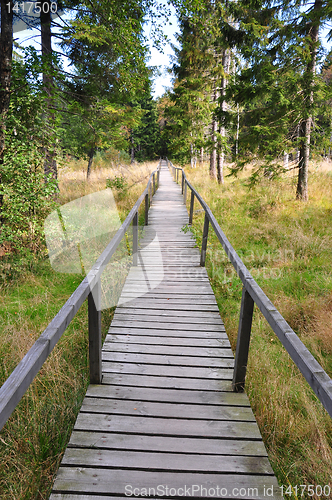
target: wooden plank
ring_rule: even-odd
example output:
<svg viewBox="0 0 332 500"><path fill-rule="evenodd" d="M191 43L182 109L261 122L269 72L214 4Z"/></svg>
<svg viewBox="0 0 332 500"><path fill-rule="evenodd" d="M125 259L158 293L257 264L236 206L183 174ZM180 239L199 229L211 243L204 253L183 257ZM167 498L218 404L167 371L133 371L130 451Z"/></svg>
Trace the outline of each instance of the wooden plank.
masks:
<svg viewBox="0 0 332 500"><path fill-rule="evenodd" d="M213 338L209 337L199 338L187 337L165 336L148 335L128 334L107 334L104 344L104 349L108 350L112 348L111 346L120 343L143 345L147 344L159 346L161 345L166 346L171 346L200 347L229 348L230 344L228 338Z"/></svg>
<svg viewBox="0 0 332 500"><path fill-rule="evenodd" d="M112 373L121 371L122 373L160 376L181 377L193 378L220 379L231 380L233 375L233 368L206 368L185 366L167 365L169 364L163 365L124 363L109 362L103 361L103 373Z"/></svg>
<svg viewBox="0 0 332 500"><path fill-rule="evenodd" d="M215 357L219 359L223 357L228 358L234 358L231 348L217 348L177 346L171 345L167 346L163 345L155 345L147 343L143 344L137 344L121 342L105 342L103 348L103 352L109 352L136 353L161 355L170 355L182 357L194 356L197 358Z"/></svg>
<svg viewBox="0 0 332 500"><path fill-rule="evenodd" d="M229 474L209 474L173 472L134 471L111 469L76 467L60 467L57 479L57 489L65 492L73 488L75 493L93 493L119 495L123 497L126 493L133 495L134 489L146 496L150 493L152 498L152 489L159 493L157 498L161 496L168 498L177 498L176 491L181 492L182 497L185 486L193 498L207 498L208 491L211 495L216 496L217 486L220 495L223 491L223 499L235 498L235 492L242 492L241 499L248 500L266 500L266 498L281 499L280 490L276 479L272 476ZM268 488L272 489L273 497L266 495ZM166 485L168 493L166 496ZM174 491L172 495L168 494Z"/></svg>
<svg viewBox="0 0 332 500"><path fill-rule="evenodd" d="M141 401L148 401L174 403L186 403L224 406L222 405L232 406L251 407L247 396L243 393L236 393L230 392L193 390L161 388L151 388L132 386L115 387L107 385L90 385L85 396L90 397L117 399L137 400L137 398Z"/></svg>
<svg viewBox="0 0 332 500"><path fill-rule="evenodd" d="M218 321L222 323L219 311L200 311L194 310L194 307L179 311L178 310L168 309L158 308L160 309L147 308L143 309L137 308L127 308L124 306L117 309L114 316L115 317L122 319L124 315L129 318L133 315L138 316L142 316L142 315L151 317L156 316L158 317L163 316L167 317L168 319L173 317L180 318L184 318L188 317L198 319L213 319Z"/></svg>
<svg viewBox="0 0 332 500"><path fill-rule="evenodd" d="M262 441L238 440L196 438L166 436L155 436L135 434L129 434L81 431L73 431L68 447L85 447L103 449L119 449L158 452L165 452L195 453L200 454L204 449L208 451L210 455L226 455L234 456L239 455L261 457L268 457Z"/></svg>
<svg viewBox="0 0 332 500"><path fill-rule="evenodd" d="M234 406L219 406L202 404L190 404L142 401L134 400L126 401L128 400L91 397L86 397L83 402L81 412L90 413L102 413L105 415L114 415L118 414L126 416L140 416L170 418L178 418L192 420L219 420L232 422L233 421L245 421L256 422L250 407Z"/></svg>
<svg viewBox="0 0 332 500"><path fill-rule="evenodd" d="M145 310L150 310L154 309L157 310L161 309L164 311L182 311L184 312L188 310L190 306L194 308L198 312L219 312L217 304L187 304L177 303L173 300L171 301L163 300L137 300L132 302L127 302L124 304L120 304L117 308L117 313L121 309L131 309L136 310L140 309Z"/></svg>
<svg viewBox="0 0 332 500"><path fill-rule="evenodd" d="M234 365L234 358L232 352L230 351L230 357L226 358L212 357L182 356L158 354L149 354L124 352L103 351L102 358L103 362L130 363L157 365L179 366L184 368L191 367L199 367L232 368Z"/></svg>
<svg viewBox="0 0 332 500"><path fill-rule="evenodd" d="M231 377L227 380L223 379L216 379L182 377L180 378L172 376L151 375L139 373L133 374L128 373L108 372L110 373L103 372L103 384L109 384L113 386L135 386L140 387L163 388L196 390L215 391L232 392Z"/></svg>
<svg viewBox="0 0 332 500"><path fill-rule="evenodd" d="M242 474L274 475L273 474L268 458L262 457L258 461L256 457L231 456L200 454L202 455L191 454L171 453L167 452L161 453L146 452L123 450L111 450L100 449L97 454L93 449L86 448L84 451L84 465L90 467L100 467L112 469L115 468L122 468L134 470L172 471L199 472L207 472L211 473L215 472ZM67 448L62 461L62 466L78 466L82 465L82 456L81 449Z"/></svg>
<svg viewBox="0 0 332 500"><path fill-rule="evenodd" d="M219 326L216 328L210 325L209 327L209 331L202 331L202 329L195 325L190 325L190 329L187 329L186 325L176 324L178 325L163 323L153 324L139 323L137 322L131 325L120 323L116 326L113 322L109 330L109 334L127 333L128 335L135 336L135 334L151 336L158 336L177 337L180 335L184 338L188 337L191 338L204 338L227 339L227 335L225 331L224 327ZM157 325L161 328L156 328Z"/></svg>
<svg viewBox="0 0 332 500"><path fill-rule="evenodd" d="M219 421L198 419L194 420L170 418L166 418L118 415L107 415L95 413L80 413L75 424L75 430L103 431L137 434L139 429L139 434L173 436L187 436L196 437L200 436L209 437L216 437L228 439L241 439L260 440L261 438L256 422L238 421L233 422L219 420Z"/></svg>
<svg viewBox="0 0 332 500"><path fill-rule="evenodd" d="M154 289L138 297L142 300L148 299L149 301L157 299L162 300L167 299L175 301L179 301L179 303L186 303L187 300L189 304L195 303L199 304L206 303L216 303L216 300L212 290L207 294L202 295L193 293L192 295L188 296L188 294L179 293L175 292L170 294L167 291L163 292ZM133 291L128 290L125 294L122 290L122 296L129 297L137 298L137 295Z"/></svg>
<svg viewBox="0 0 332 500"><path fill-rule="evenodd" d="M184 325L190 326L194 324L207 326L207 330L212 326L222 326L223 324L220 316L216 316L208 318L196 317L187 317L180 316L172 317L171 315L163 314L151 316L147 314L141 315L132 314L128 314L124 316L120 313L115 313L112 323L116 324L131 324L135 322L153 323L167 320L166 323L186 324Z"/></svg>

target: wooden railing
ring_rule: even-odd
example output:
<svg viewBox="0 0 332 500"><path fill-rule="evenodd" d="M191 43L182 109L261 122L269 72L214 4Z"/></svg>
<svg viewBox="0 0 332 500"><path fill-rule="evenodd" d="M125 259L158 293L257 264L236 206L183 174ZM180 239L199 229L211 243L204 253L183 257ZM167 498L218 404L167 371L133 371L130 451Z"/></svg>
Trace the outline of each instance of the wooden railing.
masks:
<svg viewBox="0 0 332 500"><path fill-rule="evenodd" d="M175 167L169 162L174 178L178 183L180 171L182 174L181 183L185 204L187 197L187 187L191 190L189 217L189 224L192 225L193 217L195 196L205 212L202 240L200 264L205 265L209 227L210 223L219 241L224 249L237 274L243 283L242 297L235 358L235 362L232 386L234 391L240 392L244 390L254 304L256 304L283 345L331 417L332 417L332 381L310 352L301 341L253 278L223 232L209 207L187 179L183 169Z"/></svg>
<svg viewBox="0 0 332 500"><path fill-rule="evenodd" d="M89 358L90 372L90 384L96 384L101 383L102 374L101 353L102 342L101 333L101 311L98 303L100 299L100 282L101 274L113 255L132 222L133 226L133 265L137 265L138 237L138 211L144 199L145 205L145 225L148 225L148 213L150 202L159 184L161 161L158 167L151 175L144 191L111 241L92 267L90 271L61 309L20 362L0 389L0 430L1 430L27 390L33 380L51 352L74 317L85 300L88 299Z"/></svg>

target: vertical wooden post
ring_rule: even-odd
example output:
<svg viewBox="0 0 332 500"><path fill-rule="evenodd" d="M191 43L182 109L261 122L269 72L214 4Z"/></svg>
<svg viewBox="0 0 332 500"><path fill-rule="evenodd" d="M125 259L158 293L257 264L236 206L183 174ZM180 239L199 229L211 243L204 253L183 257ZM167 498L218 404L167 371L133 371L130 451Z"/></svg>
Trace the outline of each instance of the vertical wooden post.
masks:
<svg viewBox="0 0 332 500"><path fill-rule="evenodd" d="M178 184L178 172L179 172L177 168L176 170L176 181Z"/></svg>
<svg viewBox="0 0 332 500"><path fill-rule="evenodd" d="M234 371L233 375L232 388L234 392L244 392L245 381L249 350L250 339L252 322L254 303L253 299L244 287L243 288L238 333L236 350Z"/></svg>
<svg viewBox="0 0 332 500"><path fill-rule="evenodd" d="M189 225L192 225L193 219L194 203L195 195L193 191L191 191L190 209L189 218Z"/></svg>
<svg viewBox="0 0 332 500"><path fill-rule="evenodd" d="M184 172L182 169L181 173L182 173L181 190L182 194L184 194Z"/></svg>
<svg viewBox="0 0 332 500"><path fill-rule="evenodd" d="M155 194L156 190L155 174L156 173L153 173L153 195Z"/></svg>
<svg viewBox="0 0 332 500"><path fill-rule="evenodd" d="M184 184L184 203L186 207L187 193L187 184L185 179Z"/></svg>
<svg viewBox="0 0 332 500"><path fill-rule="evenodd" d="M136 212L133 219L133 266L137 266L137 262L138 242L138 212Z"/></svg>
<svg viewBox="0 0 332 500"><path fill-rule="evenodd" d="M101 298L101 283L100 278L92 291L88 294L88 319L89 341L89 355L90 377L90 384L100 384L102 380L102 365L101 352L102 348L101 341L101 308L100 304Z"/></svg>
<svg viewBox="0 0 332 500"><path fill-rule="evenodd" d="M203 230L202 244L201 253L200 266L204 267L205 265L206 255L207 243L208 237L209 223L209 219L207 214L205 213L204 225Z"/></svg>
<svg viewBox="0 0 332 500"><path fill-rule="evenodd" d="M148 191L145 196L145 225L148 225L148 219L149 203L149 196Z"/></svg>

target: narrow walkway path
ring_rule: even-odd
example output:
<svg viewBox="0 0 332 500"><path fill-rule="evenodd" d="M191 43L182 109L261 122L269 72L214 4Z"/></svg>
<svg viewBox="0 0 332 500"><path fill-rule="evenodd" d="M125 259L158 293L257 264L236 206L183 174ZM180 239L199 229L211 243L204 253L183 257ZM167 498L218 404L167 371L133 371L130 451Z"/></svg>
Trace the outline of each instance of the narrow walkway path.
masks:
<svg viewBox="0 0 332 500"><path fill-rule="evenodd" d="M149 225L144 232L138 266L132 268L127 279L107 337L103 347L103 384L96 386L89 386L69 444L61 463L50 499L83 500L117 499L130 496L176 498L184 496L198 498L236 498L253 499L281 498L279 488L268 460L259 430L246 395L230 392L234 358L205 269L199 266L199 252L190 234L182 232L182 227L188 223L188 214L183 202L180 187L174 183L164 161L160 177L160 185L149 212Z"/></svg>

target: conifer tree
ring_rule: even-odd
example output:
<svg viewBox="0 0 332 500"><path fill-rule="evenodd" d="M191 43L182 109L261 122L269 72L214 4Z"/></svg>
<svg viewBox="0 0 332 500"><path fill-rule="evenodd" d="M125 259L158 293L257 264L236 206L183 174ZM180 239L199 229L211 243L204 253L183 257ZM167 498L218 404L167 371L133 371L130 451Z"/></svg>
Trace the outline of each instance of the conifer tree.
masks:
<svg viewBox="0 0 332 500"><path fill-rule="evenodd" d="M322 90L321 81L316 76L317 63L320 56L319 30L331 15L327 0L316 0L311 4L294 0L273 3L269 1L261 0L253 5L247 0L232 4L234 18L240 19L235 27L224 22L222 28L232 43L236 45L248 62L248 67L241 73L232 89L232 97L239 104L245 106L246 111L243 117L242 146L246 145L250 161L255 157L265 159L264 172L273 176L284 167L275 161L278 157L282 157L285 151L299 150L297 165L298 169L297 198L306 201L308 197L308 172L313 123L317 112L317 94ZM260 172L257 168L253 178L257 178Z"/></svg>

